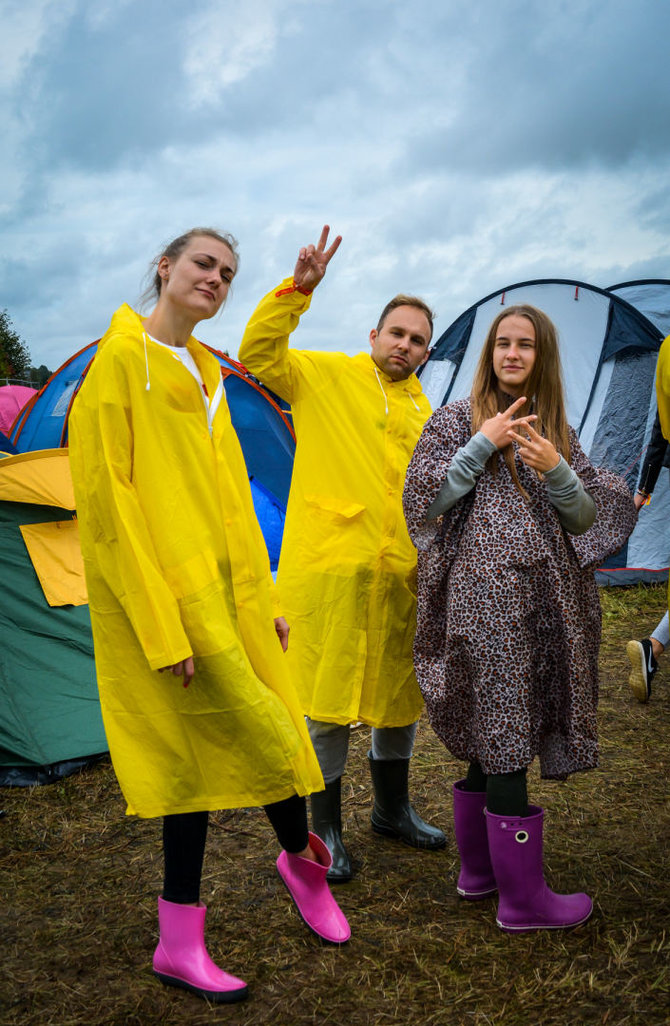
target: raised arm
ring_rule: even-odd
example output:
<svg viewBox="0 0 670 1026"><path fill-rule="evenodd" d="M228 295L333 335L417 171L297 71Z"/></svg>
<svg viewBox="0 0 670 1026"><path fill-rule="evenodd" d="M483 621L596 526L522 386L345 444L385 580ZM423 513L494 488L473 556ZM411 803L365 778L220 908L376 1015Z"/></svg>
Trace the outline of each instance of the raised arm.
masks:
<svg viewBox="0 0 670 1026"><path fill-rule="evenodd" d="M307 291L313 291L324 277L329 263L337 250L342 240L341 235L335 238L330 247L326 248L330 229L328 225L324 225L319 241L316 246L311 244L301 248L294 270L293 278L296 288Z"/></svg>
<svg viewBox="0 0 670 1026"><path fill-rule="evenodd" d="M339 235L327 249L329 226L324 226L318 244L301 248L292 277L285 280L262 299L248 323L239 350L239 360L260 380L287 402L294 402L297 397L300 377L300 361L298 355L289 351L289 337L296 328L301 316L309 307L313 290L323 278L329 263L341 242Z"/></svg>

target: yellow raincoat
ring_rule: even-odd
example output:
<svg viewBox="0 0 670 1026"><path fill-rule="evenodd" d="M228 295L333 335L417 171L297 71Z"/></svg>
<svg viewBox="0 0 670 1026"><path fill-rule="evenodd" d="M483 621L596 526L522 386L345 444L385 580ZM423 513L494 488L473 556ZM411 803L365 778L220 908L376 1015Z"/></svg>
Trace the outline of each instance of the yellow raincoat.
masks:
<svg viewBox="0 0 670 1026"><path fill-rule="evenodd" d="M661 427L664 437L670 441L670 335L664 341L660 350L657 364L656 383L657 402Z"/></svg>
<svg viewBox="0 0 670 1026"><path fill-rule="evenodd" d="M656 391L659 416L662 432L665 438L670 442L670 335L664 341L659 352L656 375ZM669 584L668 597L668 603L670 606L670 586Z"/></svg>
<svg viewBox="0 0 670 1026"><path fill-rule="evenodd" d="M416 551L407 534L401 501L406 470L421 429L432 411L415 375L404 381L392 381L365 352L349 358L346 354L288 350L288 337L309 305L309 298L291 289L292 278L262 300L248 324L239 353L240 360L264 383L291 404L298 441L277 581L291 632L288 662L306 714L317 720L345 724L360 720L373 726L405 726L419 718L423 704L414 673L412 651L416 622Z"/></svg>
<svg viewBox="0 0 670 1026"><path fill-rule="evenodd" d="M227 409L218 362L192 337L187 346L200 371L210 399L209 413L199 384L174 353L144 336L141 318L125 305L115 314L73 407L69 428L70 456L89 596L101 706L114 767L131 814L150 817L172 813L265 804L324 787L272 619L279 614L263 538L255 516L243 456ZM157 671L192 655L195 659L195 676L187 689L171 674Z"/></svg>

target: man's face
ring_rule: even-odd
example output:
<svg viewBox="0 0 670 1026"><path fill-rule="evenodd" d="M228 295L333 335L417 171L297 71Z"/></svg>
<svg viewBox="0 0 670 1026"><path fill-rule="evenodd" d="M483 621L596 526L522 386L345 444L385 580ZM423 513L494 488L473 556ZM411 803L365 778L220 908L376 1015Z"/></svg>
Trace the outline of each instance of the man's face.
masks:
<svg viewBox="0 0 670 1026"><path fill-rule="evenodd" d="M373 359L377 366L393 380L399 381L407 378L428 359L431 330L428 318L420 309L405 304L392 310L387 316L379 330L374 329L369 333Z"/></svg>

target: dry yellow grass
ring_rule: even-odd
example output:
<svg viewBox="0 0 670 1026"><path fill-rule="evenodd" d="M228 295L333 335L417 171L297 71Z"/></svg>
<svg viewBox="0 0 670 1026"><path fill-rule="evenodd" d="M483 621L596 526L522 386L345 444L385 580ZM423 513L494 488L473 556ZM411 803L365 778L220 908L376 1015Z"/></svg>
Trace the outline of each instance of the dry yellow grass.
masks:
<svg viewBox="0 0 670 1026"><path fill-rule="evenodd" d="M547 808L546 861L548 879L558 889L584 889L595 897L595 915L576 931L507 936L495 927L495 902L462 903L455 893L457 862L451 829L451 783L461 772L423 723L413 764L412 789L417 808L448 831L449 844L443 853L421 853L375 836L369 828L370 790L366 763L367 731L354 731L344 803L347 838L358 871L354 881L336 891L353 927L353 940L343 951L320 946L304 929L275 873L276 844L261 811L224 812L212 818L202 896L209 906L208 945L223 966L249 980L251 996L246 1005L214 1008L188 994L162 987L149 969L156 935L155 898L161 883L160 823L128 819L109 763L49 787L0 791L0 892L0 1022L5 1026L137 1026L231 1022L259 1026L383 1026L406 1023L434 1026L667 1026L670 1017L670 811L668 804L670 671L657 675L652 703L642 707L628 693L625 641L648 633L665 606L664 587L603 591L601 769L556 785L531 777L531 797Z"/></svg>

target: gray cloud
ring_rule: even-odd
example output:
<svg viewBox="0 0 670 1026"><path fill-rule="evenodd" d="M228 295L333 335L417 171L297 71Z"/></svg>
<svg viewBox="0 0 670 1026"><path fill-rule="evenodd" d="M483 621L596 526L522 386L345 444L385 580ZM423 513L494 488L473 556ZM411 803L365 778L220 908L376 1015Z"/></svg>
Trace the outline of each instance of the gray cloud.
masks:
<svg viewBox="0 0 670 1026"><path fill-rule="evenodd" d="M655 0L547 0L484 0L480 3L300 0L199 0L186 6L160 0L101 2L93 7L78 0L26 0L8 20L6 45L13 55L0 76L0 94L9 160L0 170L1 306L6 306L37 361L54 366L103 331L116 304L136 298L144 270L161 242L197 223L214 223L239 236L243 261L233 297L221 320L201 326L203 339L235 352L245 322L259 297L291 270L298 246L314 238L325 219L346 237L301 332L301 344L357 350L363 344L383 302L398 290L424 294L439 312L439 330L484 295L515 281L537 277L576 277L599 285L640 276L666 277L670 264L670 202L667 197L669 88L663 73L670 22L670 7Z"/></svg>

